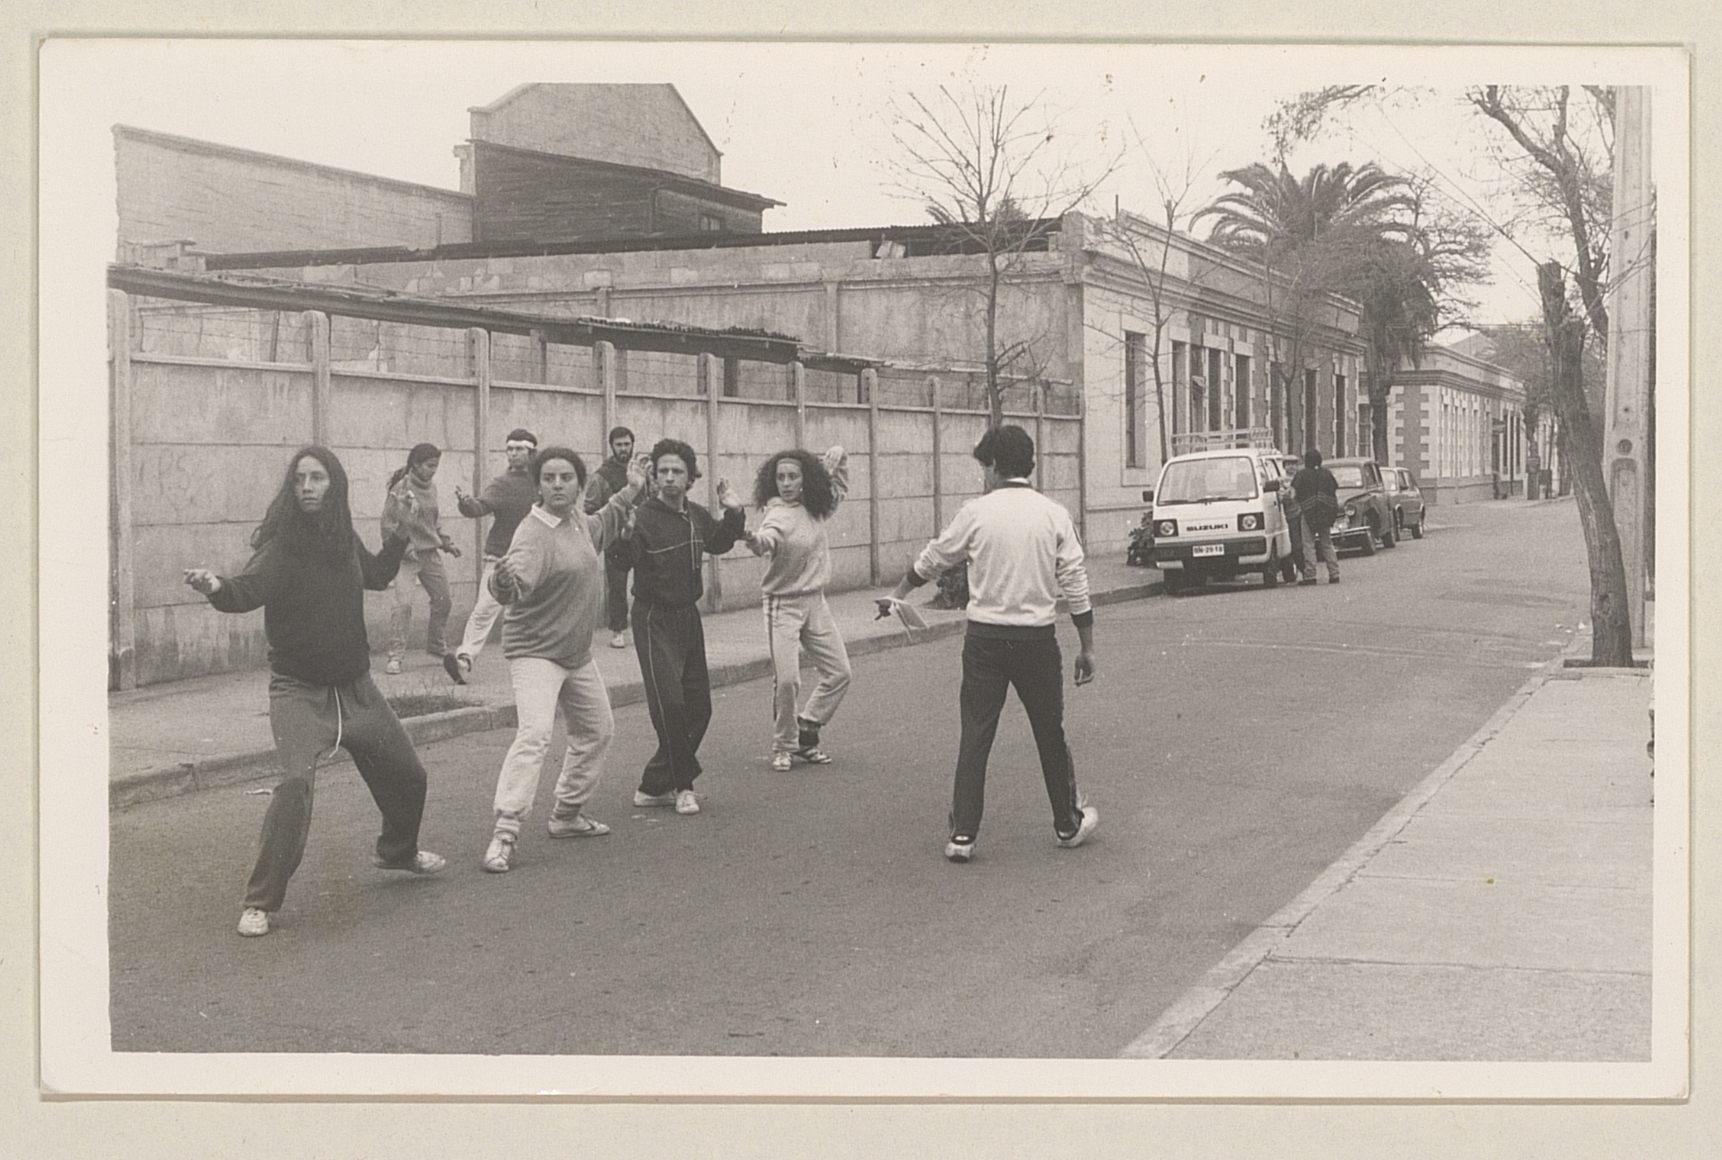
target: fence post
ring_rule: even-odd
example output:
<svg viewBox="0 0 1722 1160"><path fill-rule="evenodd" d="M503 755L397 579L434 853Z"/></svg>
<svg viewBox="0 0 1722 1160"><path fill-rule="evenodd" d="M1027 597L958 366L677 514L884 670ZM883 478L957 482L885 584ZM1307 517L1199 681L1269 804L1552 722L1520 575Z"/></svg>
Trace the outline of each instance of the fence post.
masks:
<svg viewBox="0 0 1722 1160"><path fill-rule="evenodd" d="M943 515L942 474L942 414L941 383L938 376L930 376L928 381L933 412L932 433L931 443L932 447L933 518L932 537L936 538L944 526Z"/></svg>
<svg viewBox="0 0 1722 1160"><path fill-rule="evenodd" d="M1045 479L1044 470L1046 459L1045 429L1046 391L1044 382L1033 382L1031 386L1031 399L1034 410L1034 443L1038 453L1035 458L1036 466L1036 489L1045 492Z"/></svg>
<svg viewBox="0 0 1722 1160"><path fill-rule="evenodd" d="M709 511L716 517L721 517L722 509L717 498L718 466L718 410L720 402L722 370L715 355L704 353L698 359L699 385L706 400L706 456L707 500ZM706 609L713 612L722 610L723 605L722 583L718 557L707 552L705 595Z"/></svg>
<svg viewBox="0 0 1722 1160"><path fill-rule="evenodd" d="M334 442L331 430L332 393L331 370L331 323L329 315L320 311L308 311L303 314L309 326L312 370L312 442L329 447Z"/></svg>
<svg viewBox="0 0 1722 1160"><path fill-rule="evenodd" d="M545 333L542 329L535 329L530 332L530 342L531 372L534 382L545 385L548 381L548 345Z"/></svg>
<svg viewBox="0 0 1722 1160"><path fill-rule="evenodd" d="M112 363L110 414L111 527L110 538L113 565L110 578L112 602L109 688L125 689L136 688L135 617L135 591L133 547L131 398L133 385L132 350L134 335L132 299L123 291L113 290L108 293L109 350Z"/></svg>
<svg viewBox="0 0 1722 1160"><path fill-rule="evenodd" d="M879 480L877 371L867 367L861 373L860 379L868 406L869 579L870 586L878 586L881 582L881 542Z"/></svg>
<svg viewBox="0 0 1722 1160"><path fill-rule="evenodd" d="M487 465L490 399L492 381L491 336L487 330L475 328L468 331L475 376L475 396L473 437L474 455L472 481L474 496L482 491L488 476ZM484 539L482 521L473 521L474 548L471 563L476 583L482 576Z"/></svg>
<svg viewBox="0 0 1722 1160"><path fill-rule="evenodd" d="M806 369L803 363L798 360L790 363L790 372L792 396L796 409L794 431L795 447L804 447L806 443Z"/></svg>
<svg viewBox="0 0 1722 1160"><path fill-rule="evenodd" d="M615 350L613 344L607 341L599 341L593 344L592 353L594 382L602 394L602 429L599 436L602 454L599 461L608 456L608 448L603 443L607 434L616 424L616 401Z"/></svg>

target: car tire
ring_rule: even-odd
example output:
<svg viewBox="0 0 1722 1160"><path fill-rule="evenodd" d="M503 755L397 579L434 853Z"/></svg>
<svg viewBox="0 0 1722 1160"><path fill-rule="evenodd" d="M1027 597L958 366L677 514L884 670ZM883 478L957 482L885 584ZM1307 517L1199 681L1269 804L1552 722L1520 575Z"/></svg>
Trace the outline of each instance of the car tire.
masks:
<svg viewBox="0 0 1722 1160"><path fill-rule="evenodd" d="M1363 556L1373 556L1377 551L1375 529L1373 525L1366 525L1364 534L1361 538L1361 550Z"/></svg>
<svg viewBox="0 0 1722 1160"><path fill-rule="evenodd" d="M1395 528L1391 525L1383 531L1381 538L1381 546L1384 548L1392 548L1396 546L1398 539Z"/></svg>
<svg viewBox="0 0 1722 1160"><path fill-rule="evenodd" d="M1176 596L1185 589L1185 578L1182 570L1167 570L1162 573L1162 578L1165 594L1169 596Z"/></svg>
<svg viewBox="0 0 1722 1160"><path fill-rule="evenodd" d="M1419 540L1423 538L1424 530L1424 519L1420 518L1416 524L1412 525L1411 532L1413 538Z"/></svg>
<svg viewBox="0 0 1722 1160"><path fill-rule="evenodd" d="M1267 588L1275 588L1279 581L1281 564L1277 556L1271 554L1268 563L1263 567L1262 572L1263 585Z"/></svg>

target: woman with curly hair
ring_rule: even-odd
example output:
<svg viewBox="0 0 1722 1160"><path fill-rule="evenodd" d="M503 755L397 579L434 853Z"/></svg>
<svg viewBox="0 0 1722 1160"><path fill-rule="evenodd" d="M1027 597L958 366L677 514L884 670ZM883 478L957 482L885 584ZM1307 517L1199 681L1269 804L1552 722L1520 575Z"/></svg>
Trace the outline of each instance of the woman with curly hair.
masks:
<svg viewBox="0 0 1722 1160"><path fill-rule="evenodd" d="M765 516L760 526L745 538L750 550L769 560L761 585L764 616L774 671L774 733L771 768L779 772L788 771L796 759L813 764L828 764L832 758L819 748L820 730L833 718L851 682L851 669L843 641L824 595L832 570L827 523L847 492L846 456L842 446L833 446L821 458L798 448L772 454L756 474L754 500ZM820 681L799 711L801 654L804 650L820 674Z"/></svg>
<svg viewBox="0 0 1722 1160"><path fill-rule="evenodd" d="M376 556L365 547L351 525L347 474L332 450L309 445L293 455L281 487L250 541L255 553L239 574L224 577L204 568L186 569L183 580L220 611L240 614L263 606L271 672L269 690L271 725L283 771L264 817L260 850L245 895L238 930L244 936L266 935L305 850L317 763L345 747L383 816L372 860L378 868L428 874L442 869L446 860L417 846L428 777L409 738L369 675L369 650L364 617L364 591L385 589L396 573L409 542L403 534L389 536Z"/></svg>

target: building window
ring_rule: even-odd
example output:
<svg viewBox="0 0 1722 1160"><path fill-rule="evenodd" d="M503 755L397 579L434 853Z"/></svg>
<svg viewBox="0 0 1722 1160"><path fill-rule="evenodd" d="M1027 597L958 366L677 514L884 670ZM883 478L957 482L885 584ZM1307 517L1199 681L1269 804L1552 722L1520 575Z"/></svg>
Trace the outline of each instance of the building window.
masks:
<svg viewBox="0 0 1722 1160"><path fill-rule="evenodd" d="M1236 355L1235 360L1236 373L1235 384L1236 401L1235 406L1236 426L1240 428L1249 428L1253 423L1251 357L1244 355Z"/></svg>
<svg viewBox="0 0 1722 1160"><path fill-rule="evenodd" d="M1144 419L1144 407L1146 378L1145 365L1147 354L1146 336L1140 333L1125 331L1123 402L1125 466L1143 467Z"/></svg>
<svg viewBox="0 0 1722 1160"><path fill-rule="evenodd" d="M1333 431L1333 449L1332 453L1335 457L1344 456L1346 443L1344 418L1347 413L1346 394L1346 379L1343 374L1335 373L1333 377L1334 384Z"/></svg>
<svg viewBox="0 0 1722 1160"><path fill-rule="evenodd" d="M719 216L707 213L700 213L700 228L702 232L721 232L725 229L723 219Z"/></svg>

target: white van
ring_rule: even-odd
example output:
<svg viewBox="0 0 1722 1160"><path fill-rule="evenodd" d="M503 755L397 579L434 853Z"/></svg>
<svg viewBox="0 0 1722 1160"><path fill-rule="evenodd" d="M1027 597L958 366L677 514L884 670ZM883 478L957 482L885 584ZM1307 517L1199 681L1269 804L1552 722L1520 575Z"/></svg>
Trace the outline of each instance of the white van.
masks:
<svg viewBox="0 0 1722 1160"><path fill-rule="evenodd" d="M1261 575L1265 586L1274 587L1293 548L1279 493L1290 486L1270 432L1263 428L1172 435L1174 456L1164 465L1150 499L1153 506L1154 563L1161 571L1167 594L1174 594L1212 578L1231 579L1253 573Z"/></svg>

